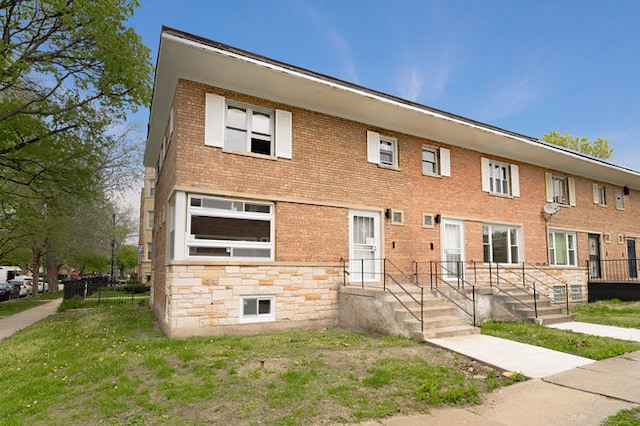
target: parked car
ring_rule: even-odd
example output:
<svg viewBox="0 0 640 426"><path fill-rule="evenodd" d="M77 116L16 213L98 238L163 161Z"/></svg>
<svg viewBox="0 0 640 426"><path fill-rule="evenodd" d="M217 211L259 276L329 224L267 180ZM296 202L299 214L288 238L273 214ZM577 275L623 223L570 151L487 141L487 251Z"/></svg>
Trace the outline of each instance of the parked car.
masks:
<svg viewBox="0 0 640 426"><path fill-rule="evenodd" d="M0 301L4 301L16 298L20 297L19 296L19 288L11 284L7 283L0 283Z"/></svg>
<svg viewBox="0 0 640 426"><path fill-rule="evenodd" d="M8 282L10 284L19 286L19 297L31 296L32 292L32 284L33 282L31 277L25 276L18 276Z"/></svg>
<svg viewBox="0 0 640 426"><path fill-rule="evenodd" d="M32 292L31 284L32 286L32 281L28 281L23 278L18 277L11 280L9 280L9 284L13 285L14 287L18 287L18 296L21 297L30 296Z"/></svg>

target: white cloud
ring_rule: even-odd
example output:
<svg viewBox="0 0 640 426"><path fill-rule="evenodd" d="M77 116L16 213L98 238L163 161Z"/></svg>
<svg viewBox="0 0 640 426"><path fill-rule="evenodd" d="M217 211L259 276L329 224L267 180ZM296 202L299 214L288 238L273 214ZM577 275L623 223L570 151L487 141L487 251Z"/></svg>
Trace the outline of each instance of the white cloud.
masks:
<svg viewBox="0 0 640 426"><path fill-rule="evenodd" d="M343 79L356 83L358 83L357 69L354 62L350 45L345 38L336 28L331 25L330 20L320 11L314 8L309 4L296 1L292 3L311 23L318 31L322 38L328 41L329 47L327 50L334 54L330 58L337 58L337 62L344 67L343 75Z"/></svg>
<svg viewBox="0 0 640 426"><path fill-rule="evenodd" d="M519 77L500 81L500 86L494 89L490 89L491 93L485 98L482 105L479 109L479 119L486 121L492 121L513 115L527 108L541 97L542 93L539 89L535 79L530 75L526 75Z"/></svg>

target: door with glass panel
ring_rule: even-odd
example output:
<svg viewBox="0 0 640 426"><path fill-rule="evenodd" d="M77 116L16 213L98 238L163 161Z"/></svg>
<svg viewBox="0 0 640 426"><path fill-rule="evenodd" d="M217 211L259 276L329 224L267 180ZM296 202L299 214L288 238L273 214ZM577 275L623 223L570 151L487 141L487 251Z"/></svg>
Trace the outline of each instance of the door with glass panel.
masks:
<svg viewBox="0 0 640 426"><path fill-rule="evenodd" d="M455 279L463 277L464 271L464 227L462 221L446 219L442 219L441 229L443 270L442 272L444 279Z"/></svg>
<svg viewBox="0 0 640 426"><path fill-rule="evenodd" d="M600 235L596 234L588 234L589 252L589 272L590 278L601 278L600 251Z"/></svg>
<svg viewBox="0 0 640 426"><path fill-rule="evenodd" d="M353 211L350 214L350 256L349 267L350 279L352 282L375 281L380 280L380 256L379 252L380 242L379 232L380 222L380 214L375 212Z"/></svg>

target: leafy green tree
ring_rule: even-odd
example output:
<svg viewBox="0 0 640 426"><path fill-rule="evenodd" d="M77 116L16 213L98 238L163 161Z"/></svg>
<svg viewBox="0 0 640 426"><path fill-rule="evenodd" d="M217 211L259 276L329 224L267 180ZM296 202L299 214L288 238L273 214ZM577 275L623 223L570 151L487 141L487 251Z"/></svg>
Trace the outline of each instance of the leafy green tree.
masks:
<svg viewBox="0 0 640 426"><path fill-rule="evenodd" d="M613 148L609 148L609 140L599 137L592 141L585 137L574 137L568 132L561 136L557 131L553 130L543 135L542 140L546 142L567 148L579 152L595 157L607 160L611 158L613 154Z"/></svg>
<svg viewBox="0 0 640 426"><path fill-rule="evenodd" d="M133 245L124 245L119 248L117 259L117 265L120 270L122 275L125 275L128 270L132 270L137 266L138 262L138 248Z"/></svg>
<svg viewBox="0 0 640 426"><path fill-rule="evenodd" d="M135 0L94 0L88 1L32 0L0 0L0 258L20 260L19 265L30 265L36 278L43 255L47 257L48 268L57 267L58 263L73 259L74 255L103 256L110 246L102 243L114 240L114 227L109 227L113 209L106 196L126 186L141 170L136 170L141 155L140 144L133 142L132 131L114 131L127 114L150 101L152 68L148 49L143 45L139 36L125 24L139 3Z"/></svg>

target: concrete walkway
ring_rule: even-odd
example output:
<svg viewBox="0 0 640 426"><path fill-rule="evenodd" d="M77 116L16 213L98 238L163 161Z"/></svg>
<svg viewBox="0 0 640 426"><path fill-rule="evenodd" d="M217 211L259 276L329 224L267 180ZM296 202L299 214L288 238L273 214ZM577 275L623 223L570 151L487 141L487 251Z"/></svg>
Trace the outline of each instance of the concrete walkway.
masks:
<svg viewBox="0 0 640 426"><path fill-rule="evenodd" d="M596 361L534 346L483 335L467 336L428 340L433 344L456 352L504 370L520 372L534 379L495 390L487 395L488 399L483 405L460 408L447 408L435 409L429 414L413 416L396 416L386 420L363 423L368 426L378 425L395 426L440 425L448 424L481 426L490 425L563 425L597 426L607 417L615 414L622 409L630 409L640 406L640 351L601 361ZM639 341L640 330L575 322L553 326L584 333Z"/></svg>
<svg viewBox="0 0 640 426"><path fill-rule="evenodd" d="M6 317L0 319L0 340L3 340L10 336L16 332L25 328L55 313L62 302L62 298L58 299L55 299L49 302L42 302L41 306L34 307L22 312Z"/></svg>

